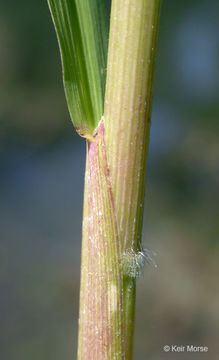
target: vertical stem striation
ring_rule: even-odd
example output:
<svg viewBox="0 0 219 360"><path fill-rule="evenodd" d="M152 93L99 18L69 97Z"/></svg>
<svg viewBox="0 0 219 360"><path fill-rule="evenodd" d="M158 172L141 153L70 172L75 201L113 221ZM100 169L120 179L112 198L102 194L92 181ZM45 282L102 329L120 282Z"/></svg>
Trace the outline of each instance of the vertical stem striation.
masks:
<svg viewBox="0 0 219 360"><path fill-rule="evenodd" d="M78 360L132 360L135 308L136 278L144 261L144 255L141 249L141 234L146 162L149 138L152 93L154 62L160 6L160 0L112 0L106 89L104 115L94 135L87 136L87 159L85 181L81 280L79 332Z"/></svg>
<svg viewBox="0 0 219 360"><path fill-rule="evenodd" d="M87 142L87 160L85 178L85 194L84 201L82 254L80 307L79 330L78 360L124 360L123 341L122 310L122 284L120 260L120 245L118 237L117 224L116 220L109 173L107 162L104 135L104 125L102 121L95 136Z"/></svg>
<svg viewBox="0 0 219 360"><path fill-rule="evenodd" d="M140 242L142 225L145 171L149 137L155 52L156 48L158 24L161 0L112 0L109 44L107 70L107 77L104 114L106 131L105 136L108 164L110 171L112 190L118 227L118 233L122 254L126 254L126 260L130 255L130 267L137 265L136 253L142 251ZM123 288L125 344L125 359L130 360L132 356L135 300L135 285L134 270L131 268L123 277Z"/></svg>
<svg viewBox="0 0 219 360"><path fill-rule="evenodd" d="M65 91L72 120L79 134L87 138L87 157L85 183L80 304L78 360L132 360L134 324L136 278L144 261L144 254L141 248L141 234L146 160L149 138L154 61L160 5L161 0L112 0L106 86L106 92L104 100L105 74L105 63L108 31L105 7L110 1L96 0L48 0L51 13L57 34L61 53ZM103 116L94 134L91 133L102 115ZM102 114L104 101L104 114Z"/></svg>

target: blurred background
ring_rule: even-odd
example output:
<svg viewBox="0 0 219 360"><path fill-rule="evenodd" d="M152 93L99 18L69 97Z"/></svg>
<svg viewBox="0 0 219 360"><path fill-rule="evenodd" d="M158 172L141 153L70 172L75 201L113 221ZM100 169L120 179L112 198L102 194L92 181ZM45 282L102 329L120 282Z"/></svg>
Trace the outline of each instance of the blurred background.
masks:
<svg viewBox="0 0 219 360"><path fill-rule="evenodd" d="M59 52L46 1L10 0L6 1L0 0L0 214L0 287L1 359L6 360L67 360L76 359L80 264L81 230L83 190L83 177L85 161L85 142L76 135L70 120L63 92ZM217 128L219 109L218 102L219 80L218 5L215 1L181 1L163 0L155 82L143 235L143 246L157 254L154 258L158 266L147 265L143 275L138 281L134 360L204 359L218 360L219 308L219 255L216 178L218 145ZM164 353L163 345L182 345L209 346L209 353Z"/></svg>

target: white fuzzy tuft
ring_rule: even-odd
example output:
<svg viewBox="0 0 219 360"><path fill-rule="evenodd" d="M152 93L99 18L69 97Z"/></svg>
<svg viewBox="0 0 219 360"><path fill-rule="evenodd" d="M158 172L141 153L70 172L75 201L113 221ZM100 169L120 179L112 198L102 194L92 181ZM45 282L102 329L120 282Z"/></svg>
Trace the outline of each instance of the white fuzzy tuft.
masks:
<svg viewBox="0 0 219 360"><path fill-rule="evenodd" d="M142 250L137 252L131 251L124 253L122 257L122 267L124 275L128 276L132 278L136 278L140 276L142 274L144 266L146 262L151 263L156 267L158 267L157 266L152 257L150 251L143 249Z"/></svg>

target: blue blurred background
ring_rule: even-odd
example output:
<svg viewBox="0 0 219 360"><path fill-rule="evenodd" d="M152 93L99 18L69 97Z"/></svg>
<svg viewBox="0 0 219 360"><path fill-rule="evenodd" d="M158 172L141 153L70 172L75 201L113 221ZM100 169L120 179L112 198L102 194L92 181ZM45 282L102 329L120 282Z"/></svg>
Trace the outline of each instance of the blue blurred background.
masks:
<svg viewBox="0 0 219 360"><path fill-rule="evenodd" d="M5 1L1 0L0 5L0 238L0 285L1 359L6 360L64 360L76 359L79 290L83 176L85 161L85 142L75 134L68 113L62 85L60 61L56 39L46 1L11 0ZM219 326L219 289L218 285L219 257L216 174L217 170L218 139L217 135L218 113L219 69L218 65L219 51L218 35L219 27L218 6L215 1L183 1L163 0L155 82L143 236L143 245L157 254L154 258L158 266L147 265L143 276L138 280L135 347L135 360L203 359L216 360L219 352L218 340ZM165 353L162 347L167 344L209 346L209 353Z"/></svg>

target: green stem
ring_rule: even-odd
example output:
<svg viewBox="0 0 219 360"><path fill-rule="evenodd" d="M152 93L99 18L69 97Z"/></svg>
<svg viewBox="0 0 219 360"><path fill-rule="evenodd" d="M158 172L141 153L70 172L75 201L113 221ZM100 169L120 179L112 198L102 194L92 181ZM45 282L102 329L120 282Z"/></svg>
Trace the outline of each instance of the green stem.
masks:
<svg viewBox="0 0 219 360"><path fill-rule="evenodd" d="M125 360L132 359L134 324L135 290L135 276L140 271L138 267L143 263L143 253L141 257L141 246L140 242L142 223L145 174L149 137L154 65L160 7L161 0L113 0L112 2L109 43L105 103L104 115L106 132L105 136L107 155L118 227L118 232L121 249L125 262L125 272L123 284L125 344Z"/></svg>
<svg viewBox="0 0 219 360"><path fill-rule="evenodd" d="M87 136L87 161L85 178L82 253L79 334L78 360L132 360L135 310L136 277L140 274L144 261L144 254L141 248L141 235L146 162L149 138L154 62L160 5L160 0L112 0L105 103L104 116L97 129L95 134Z"/></svg>

